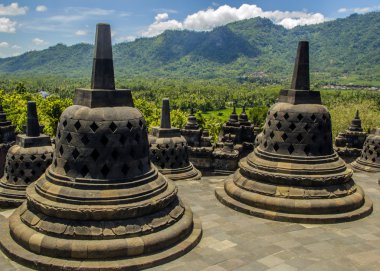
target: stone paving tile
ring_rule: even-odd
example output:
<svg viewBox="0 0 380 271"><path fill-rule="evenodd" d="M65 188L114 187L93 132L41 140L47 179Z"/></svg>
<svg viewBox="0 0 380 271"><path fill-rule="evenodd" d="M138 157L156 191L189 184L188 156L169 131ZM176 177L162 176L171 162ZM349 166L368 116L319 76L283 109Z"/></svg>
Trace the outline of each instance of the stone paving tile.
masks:
<svg viewBox="0 0 380 271"><path fill-rule="evenodd" d="M199 181L177 181L181 198L191 207L193 211L202 221L204 231L202 240L197 247L182 257L163 265L149 269L156 271L287 271L301 270L306 271L365 271L380 271L380 187L377 183L380 174L369 175L361 173L355 175L356 182L363 187L366 193L374 203L374 210L373 214L362 220L347 223L319 225L298 224L272 221L249 216L227 208L216 200L214 194L214 189L223 185L223 177L206 177ZM0 271L30 270L6 259L4 255L0 254ZM0 214L7 216L11 214L12 210L4 211L0 210Z"/></svg>

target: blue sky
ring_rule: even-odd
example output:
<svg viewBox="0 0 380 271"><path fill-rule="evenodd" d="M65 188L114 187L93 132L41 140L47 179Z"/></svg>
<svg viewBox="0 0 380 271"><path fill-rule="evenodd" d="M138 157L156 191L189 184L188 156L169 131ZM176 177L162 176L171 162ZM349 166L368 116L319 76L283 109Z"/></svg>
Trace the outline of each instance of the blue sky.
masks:
<svg viewBox="0 0 380 271"><path fill-rule="evenodd" d="M261 16L271 19L275 23L290 28L300 25L320 23L325 21L347 16L352 13L363 13L380 10L380 0L321 0L315 1L303 0L267 0L249 1L231 0L227 1L217 0L213 1L203 0L97 0L36 0L0 1L0 57L14 56L30 50L40 50L59 43L70 45L82 42L93 43L95 26L97 22L111 23L114 43L133 40L136 38L154 36L161 33L167 29L188 29L198 31L206 31L233 21Z"/></svg>

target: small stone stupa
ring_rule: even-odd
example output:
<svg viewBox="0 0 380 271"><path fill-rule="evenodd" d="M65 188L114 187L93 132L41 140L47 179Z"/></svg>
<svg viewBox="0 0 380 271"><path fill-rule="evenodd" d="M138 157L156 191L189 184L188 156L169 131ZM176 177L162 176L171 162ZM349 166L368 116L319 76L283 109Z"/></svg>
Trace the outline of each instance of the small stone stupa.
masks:
<svg viewBox="0 0 380 271"><path fill-rule="evenodd" d="M151 267L177 258L193 248L200 239L202 231L199 220L193 217L191 209L182 203L177 195L177 188L174 183L159 173L154 165L150 164L147 126L141 112L134 108L130 90L115 90L110 25L98 23L97 27L91 89L77 89L75 93L74 105L67 108L61 115L57 130L57 140L52 164L38 180L27 187L27 200L7 219L0 217L0 245L4 253L19 263L41 270L135 270Z"/></svg>
<svg viewBox="0 0 380 271"><path fill-rule="evenodd" d="M374 134L370 134L365 141L360 157L358 158L351 164L353 169L356 171L379 173L380 171L380 128L377 128Z"/></svg>
<svg viewBox="0 0 380 271"><path fill-rule="evenodd" d="M233 139L231 134L227 134L229 135L226 135L226 139L223 144L223 148L216 148L213 153L213 164L214 172L219 175L229 175L235 171L238 167L239 155L239 151L235 150L234 148L234 144Z"/></svg>
<svg viewBox="0 0 380 271"><path fill-rule="evenodd" d="M201 177L201 173L193 165L189 160L188 153L188 146L185 138L181 134L180 128L171 128L169 99L163 99L161 117L160 127L153 127L152 132L152 136L149 137L150 147L150 154L151 160L158 168L160 172L169 178L174 181L187 179L192 180L199 180Z"/></svg>
<svg viewBox="0 0 380 271"><path fill-rule="evenodd" d="M240 161L238 170L226 180L223 188L216 189L216 197L224 204L236 210L252 215L273 220L306 223L330 223L348 221L361 218L368 215L372 212L372 201L366 197L362 189L352 179L353 172L338 155L333 149L330 113L321 103L320 93L316 91L310 91L309 74L309 42L299 42L291 89L281 91L279 101L269 109L264 127L263 134L258 147L249 155Z"/></svg>
<svg viewBox="0 0 380 271"><path fill-rule="evenodd" d="M36 103L30 101L27 105L27 115L26 134L17 135L16 140L16 144L11 147L7 153L4 177L0 181L0 207L16 207L22 204L26 200L25 191L27 186L38 179L45 171L52 161L53 153L53 149L51 145L51 140L49 136L40 133L40 128L37 115Z"/></svg>
<svg viewBox="0 0 380 271"><path fill-rule="evenodd" d="M188 117L188 121L183 129L181 129L181 134L186 140L189 146L199 146L202 133L202 130L197 122L196 118L194 114L193 108L192 108L189 116Z"/></svg>
<svg viewBox="0 0 380 271"><path fill-rule="evenodd" d="M11 121L7 120L6 115L6 114L3 110L3 108L1 104L0 106L0 177L2 177L4 173L4 167L7 153L9 149L15 142L15 130L16 126L12 125Z"/></svg>
<svg viewBox="0 0 380 271"><path fill-rule="evenodd" d="M339 133L335 140L335 149L342 159L343 159L347 162L351 162L360 156L365 141L367 136L367 133L363 131L361 124L361 120L359 116L359 112L357 109L356 114L354 119L353 119L349 128L344 131Z"/></svg>

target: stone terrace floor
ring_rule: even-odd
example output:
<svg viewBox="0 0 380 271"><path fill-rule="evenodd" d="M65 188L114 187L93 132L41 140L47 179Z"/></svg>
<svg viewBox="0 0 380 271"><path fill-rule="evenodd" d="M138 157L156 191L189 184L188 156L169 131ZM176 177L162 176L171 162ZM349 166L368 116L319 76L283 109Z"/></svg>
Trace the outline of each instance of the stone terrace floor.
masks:
<svg viewBox="0 0 380 271"><path fill-rule="evenodd" d="M297 224L271 221L249 216L229 209L217 201L214 195L214 188L222 185L224 177L206 177L199 181L183 181L177 182L182 199L187 202L202 221L204 233L201 241L196 248L184 256L174 261L148 270L165 271L169 270L192 271L223 271L227 270L246 271L258 271L262 270L275 271L293 271L297 270L310 271L322 271L329 270L340 271L363 270L367 271L380 270L380 187L377 183L380 175L361 174L355 174L355 179L363 188L374 204L374 212L368 217L357 221L339 224L313 225ZM0 258L0 271L21 270L30 270L7 259L1 253ZM0 213L7 216L13 211L9 210Z"/></svg>

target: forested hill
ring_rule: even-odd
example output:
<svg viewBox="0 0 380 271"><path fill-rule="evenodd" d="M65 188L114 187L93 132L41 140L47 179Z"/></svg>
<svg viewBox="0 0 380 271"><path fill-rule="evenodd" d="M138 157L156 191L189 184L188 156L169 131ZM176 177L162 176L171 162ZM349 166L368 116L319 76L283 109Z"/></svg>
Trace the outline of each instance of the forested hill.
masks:
<svg viewBox="0 0 380 271"><path fill-rule="evenodd" d="M133 42L116 44L114 47L115 66L117 78L149 77L192 78L232 78L240 80L279 81L290 76L298 40L310 40L312 79L328 82L347 82L364 81L371 82L380 81L380 11L363 15L354 14L344 19L339 19L316 25L298 27L288 30L272 23L269 19L257 18L232 23L209 32L175 31L167 31L155 38L140 38ZM59 44L42 51L32 51L16 57L0 59L0 75L42 76L55 75L69 77L89 78L90 74L93 45L81 44L70 46Z"/></svg>

